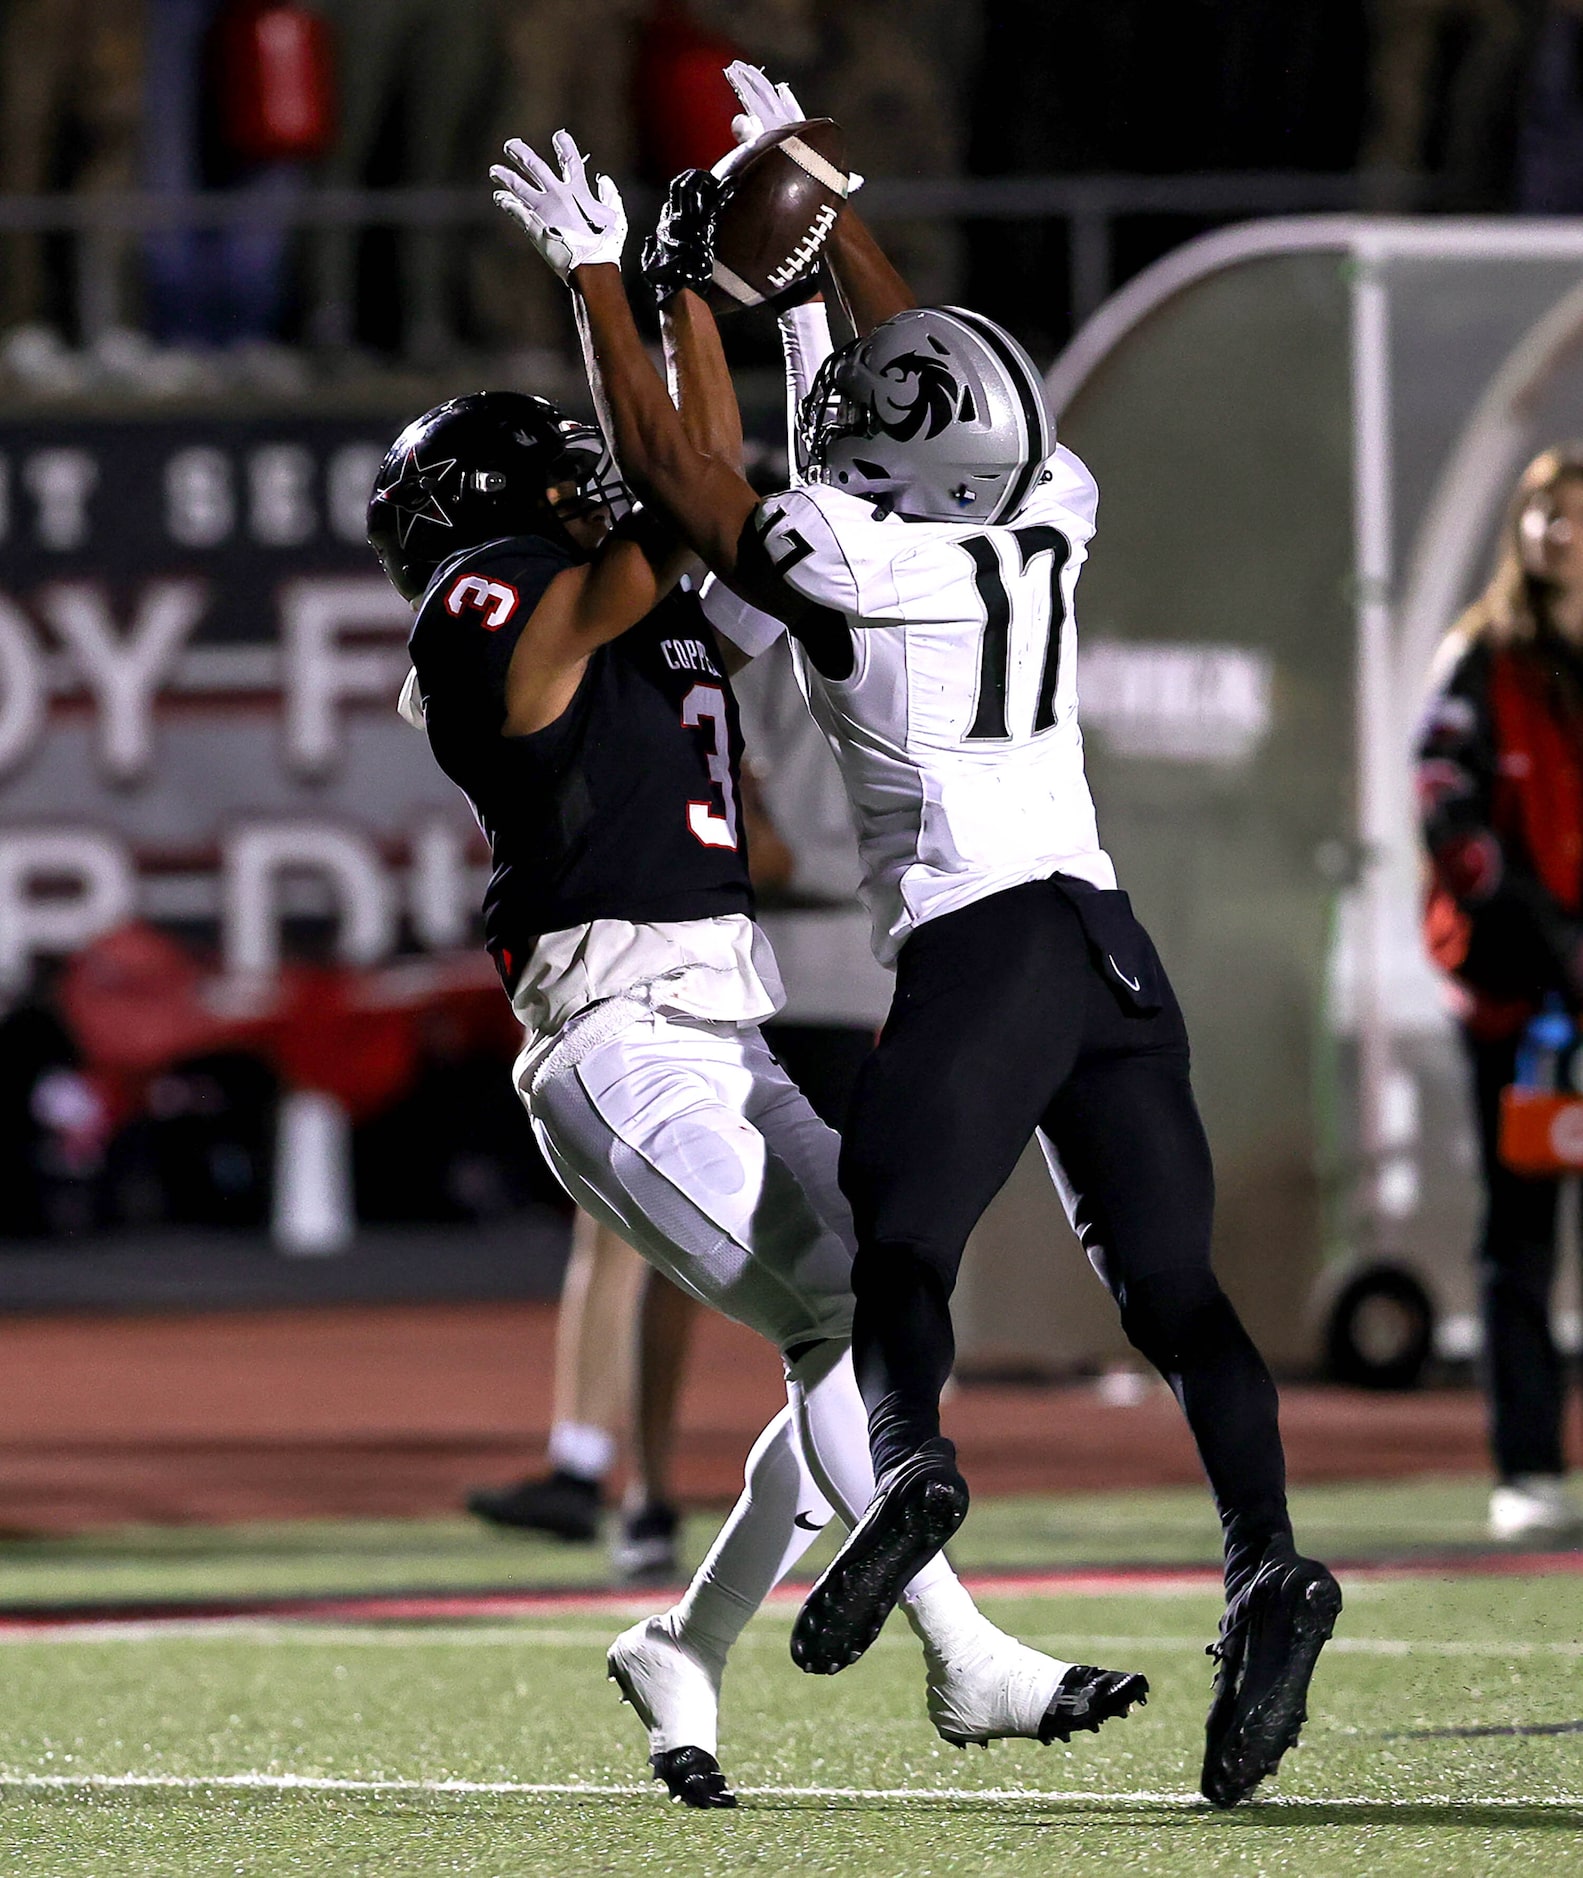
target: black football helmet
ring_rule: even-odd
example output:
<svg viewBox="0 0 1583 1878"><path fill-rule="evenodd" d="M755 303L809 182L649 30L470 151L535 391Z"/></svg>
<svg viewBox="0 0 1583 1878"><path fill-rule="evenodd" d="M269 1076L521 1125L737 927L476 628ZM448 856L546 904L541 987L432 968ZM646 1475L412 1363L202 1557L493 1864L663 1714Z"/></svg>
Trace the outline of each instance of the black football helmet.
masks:
<svg viewBox="0 0 1583 1878"><path fill-rule="evenodd" d="M410 423L392 444L376 477L368 512L368 538L390 580L409 602L421 597L441 564L460 552L498 538L523 534L538 535L583 558L564 526L566 519L607 506L617 520L632 506L600 431L542 398L517 392L496 391L471 394L444 403Z"/></svg>

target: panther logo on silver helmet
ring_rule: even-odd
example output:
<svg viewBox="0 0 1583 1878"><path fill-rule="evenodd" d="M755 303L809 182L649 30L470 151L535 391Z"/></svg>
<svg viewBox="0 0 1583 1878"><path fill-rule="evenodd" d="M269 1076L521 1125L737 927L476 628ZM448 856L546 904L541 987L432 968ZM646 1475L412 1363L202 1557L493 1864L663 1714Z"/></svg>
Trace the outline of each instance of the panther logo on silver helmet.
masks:
<svg viewBox="0 0 1583 1878"><path fill-rule="evenodd" d="M952 373L941 361L910 351L888 361L879 375L884 379L896 381L900 388L913 387L912 397L904 402L900 391L881 391L876 406L875 421L886 435L906 443L923 431L926 440L934 438L949 424L956 411L960 388Z"/></svg>
<svg viewBox="0 0 1583 1878"><path fill-rule="evenodd" d="M1039 374L1026 353L998 324L964 308L911 308L836 351L824 362L799 411L796 441L799 472L808 480L876 501L908 519L992 523L1006 520L1021 507L1056 442Z"/></svg>

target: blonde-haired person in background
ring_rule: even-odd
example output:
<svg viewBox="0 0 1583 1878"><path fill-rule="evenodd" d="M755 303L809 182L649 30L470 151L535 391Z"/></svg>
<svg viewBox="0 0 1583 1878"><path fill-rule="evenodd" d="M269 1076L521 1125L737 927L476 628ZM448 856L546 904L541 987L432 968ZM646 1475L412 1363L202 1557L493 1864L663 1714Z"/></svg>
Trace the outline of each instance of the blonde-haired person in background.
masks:
<svg viewBox="0 0 1583 1878"><path fill-rule="evenodd" d="M1542 453L1520 478L1504 530L1498 564L1489 585L1451 630L1436 663L1417 751L1418 808L1431 868L1424 929L1432 957L1449 974L1470 1069L1486 1202L1479 1257L1493 1456L1497 1479L1490 1506L1491 1532L1502 1540L1552 1536L1579 1528L1581 1512L1566 1492L1562 1433L1565 1375L1549 1322L1557 1252L1558 1178L1520 1176L1503 1165L1499 1151L1500 1092L1514 1081L1522 1033L1548 1001L1558 1001L1575 1021L1583 1003L1583 445Z"/></svg>

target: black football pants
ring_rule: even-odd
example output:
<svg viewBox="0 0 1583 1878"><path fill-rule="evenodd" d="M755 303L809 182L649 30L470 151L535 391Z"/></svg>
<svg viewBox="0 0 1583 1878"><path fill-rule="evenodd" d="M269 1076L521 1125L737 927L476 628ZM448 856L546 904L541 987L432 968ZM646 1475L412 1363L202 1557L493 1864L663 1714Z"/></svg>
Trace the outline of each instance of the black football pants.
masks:
<svg viewBox="0 0 1583 1878"><path fill-rule="evenodd" d="M1550 1318L1558 1259L1557 1222L1560 1180L1518 1175L1502 1165L1498 1149L1501 1091L1515 1079L1518 1038L1481 1041L1463 1033L1470 1066L1485 1193L1485 1206L1478 1256L1484 1339L1483 1371L1488 1397L1491 1442L1497 1475L1507 1481L1526 1475L1561 1475L1565 1470L1563 1431L1566 1366L1554 1340Z"/></svg>
<svg viewBox="0 0 1583 1878"><path fill-rule="evenodd" d="M917 928L901 950L892 1012L858 1083L844 1141L840 1178L856 1219L854 1354L878 1473L939 1434L939 1398L954 1358L949 1302L968 1235L1038 1129L1088 1257L1117 1300L1128 1339L1164 1376L1185 1410L1225 1528L1228 1584L1235 1586L1271 1543L1291 1545L1275 1388L1268 1370L1210 1269L1213 1175L1207 1142L1191 1091L1186 1026L1157 956L1122 893L1103 893L1059 877L1006 890Z"/></svg>

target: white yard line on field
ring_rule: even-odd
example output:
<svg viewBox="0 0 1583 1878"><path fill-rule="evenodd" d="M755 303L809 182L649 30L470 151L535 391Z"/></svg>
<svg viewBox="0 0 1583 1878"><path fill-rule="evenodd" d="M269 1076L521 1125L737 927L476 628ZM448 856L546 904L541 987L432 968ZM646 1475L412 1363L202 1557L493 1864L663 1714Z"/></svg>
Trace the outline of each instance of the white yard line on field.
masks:
<svg viewBox="0 0 1583 1878"><path fill-rule="evenodd" d="M663 1799L656 1784L548 1783L447 1779L360 1778L246 1772L200 1776L164 1774L69 1774L0 1773L0 1788L51 1791L68 1790L255 1791L339 1794ZM1083 1805L1109 1810L1137 1806L1209 1810L1198 1794L1185 1791L1086 1791L1027 1788L857 1788L810 1786L738 1787L743 1799L800 1799L841 1801ZM1583 1796L1481 1797L1458 1795L1415 1795L1408 1801L1368 1795L1269 1796L1258 1801L1257 1808L1303 1809L1343 1807L1497 1809L1583 1810Z"/></svg>
<svg viewBox="0 0 1583 1878"><path fill-rule="evenodd" d="M443 1624L372 1626L321 1623L311 1619L250 1617L53 1623L0 1631L0 1646L205 1641L316 1648L389 1649L472 1647L604 1650L613 1639L613 1630L540 1626L528 1621L518 1625ZM1583 1658L1583 1641L1526 1642L1508 1639L1453 1639L1412 1640L1343 1636L1326 1646L1331 1654L1394 1658L1569 1659ZM1105 1652L1133 1650L1192 1655L1204 1652L1207 1636L1072 1632L1022 1635L1023 1643L1061 1655L1077 1647ZM736 1648L786 1648L782 1626L744 1633ZM918 1647L910 1636L882 1636L871 1649L912 1651Z"/></svg>

